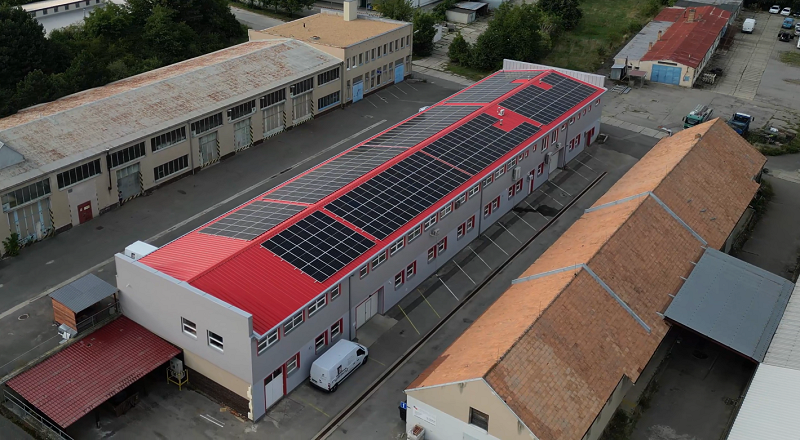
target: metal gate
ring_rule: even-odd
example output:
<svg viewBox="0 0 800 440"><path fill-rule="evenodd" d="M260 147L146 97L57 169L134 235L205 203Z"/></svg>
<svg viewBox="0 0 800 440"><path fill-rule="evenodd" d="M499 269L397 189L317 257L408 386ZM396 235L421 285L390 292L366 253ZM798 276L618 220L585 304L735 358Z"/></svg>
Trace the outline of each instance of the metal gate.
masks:
<svg viewBox="0 0 800 440"><path fill-rule="evenodd" d="M234 126L234 145L235 151L240 151L249 148L252 144L252 131L250 121L250 117L246 119L238 122Z"/></svg>
<svg viewBox="0 0 800 440"><path fill-rule="evenodd" d="M200 152L201 166L207 166L219 160L219 149L217 139L217 132L215 132L201 137L199 141L200 145Z"/></svg>
<svg viewBox="0 0 800 440"><path fill-rule="evenodd" d="M363 95L364 87L363 82L358 82L353 84L353 103L357 102L363 99Z"/></svg>
<svg viewBox="0 0 800 440"><path fill-rule="evenodd" d="M8 221L12 231L17 233L21 244L32 242L45 238L53 232L52 221L52 217L50 209L49 197L16 209L7 213Z"/></svg>
<svg viewBox="0 0 800 440"><path fill-rule="evenodd" d="M142 190L140 168L139 163L137 163L116 171L117 184L119 195L120 203L122 203L141 194Z"/></svg>
<svg viewBox="0 0 800 440"><path fill-rule="evenodd" d="M398 83L403 81L404 77L404 64L397 64L395 67L394 71L395 75L394 79L395 83Z"/></svg>
<svg viewBox="0 0 800 440"><path fill-rule="evenodd" d="M681 73L682 69L679 67L666 66L654 64L652 67L651 77L651 81L675 85L679 85L681 77Z"/></svg>

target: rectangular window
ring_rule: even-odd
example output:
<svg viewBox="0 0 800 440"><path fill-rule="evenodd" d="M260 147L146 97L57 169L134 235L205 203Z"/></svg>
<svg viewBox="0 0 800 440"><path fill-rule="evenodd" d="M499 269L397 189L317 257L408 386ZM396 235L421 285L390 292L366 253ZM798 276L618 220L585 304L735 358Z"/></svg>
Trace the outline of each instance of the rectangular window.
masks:
<svg viewBox="0 0 800 440"><path fill-rule="evenodd" d="M567 126L567 125L565 122L563 125L562 123L561 130L561 131L565 131Z"/></svg>
<svg viewBox="0 0 800 440"><path fill-rule="evenodd" d="M109 168L114 168L127 163L145 155L145 145L143 141L134 145L112 153L108 155L107 164Z"/></svg>
<svg viewBox="0 0 800 440"><path fill-rule="evenodd" d="M346 61L346 69L349 70L350 70L350 61L349 57Z"/></svg>
<svg viewBox="0 0 800 440"><path fill-rule="evenodd" d="M332 301L339 297L341 294L341 285L337 285L329 291L330 296L330 300Z"/></svg>
<svg viewBox="0 0 800 440"><path fill-rule="evenodd" d="M523 185L523 181L521 178L515 185L515 193L520 193L518 192L522 191Z"/></svg>
<svg viewBox="0 0 800 440"><path fill-rule="evenodd" d="M493 176L489 175L491 176L486 177L482 182L483 187L485 188L489 186L493 181Z"/></svg>
<svg viewBox="0 0 800 440"><path fill-rule="evenodd" d="M302 81L296 83L290 87L290 91L292 96L297 96L303 93L313 90L313 78L309 78Z"/></svg>
<svg viewBox="0 0 800 440"><path fill-rule="evenodd" d="M462 223L462 224L458 226L457 231L457 239L460 239L465 235L466 231L466 223Z"/></svg>
<svg viewBox="0 0 800 440"><path fill-rule="evenodd" d="M46 8L42 10L42 15L47 15L48 13L48 8L47 10Z"/></svg>
<svg viewBox="0 0 800 440"><path fill-rule="evenodd" d="M11 192L4 194L1 199L3 211L8 211L16 207L42 198L47 196L51 193L49 177L47 178Z"/></svg>
<svg viewBox="0 0 800 440"><path fill-rule="evenodd" d="M571 117L569 120L569 124L572 125L575 121L575 117Z"/></svg>
<svg viewBox="0 0 800 440"><path fill-rule="evenodd" d="M315 354L319 354L322 349L327 345L327 332L325 332L317 337L316 339L315 337Z"/></svg>
<svg viewBox="0 0 800 440"><path fill-rule="evenodd" d="M165 178L169 176L177 173L189 167L188 158L188 154L178 158L159 166L154 168L154 180L158 181Z"/></svg>
<svg viewBox="0 0 800 440"><path fill-rule="evenodd" d="M394 51L394 47L393 43L395 42L389 42L389 53L393 53Z"/></svg>
<svg viewBox="0 0 800 440"><path fill-rule="evenodd" d="M322 73L318 74L317 81L317 86L329 83L340 78L340 71L339 67L335 68Z"/></svg>
<svg viewBox="0 0 800 440"><path fill-rule="evenodd" d="M470 189L468 193L468 196L471 198L475 196L480 190L480 185L476 185Z"/></svg>
<svg viewBox="0 0 800 440"><path fill-rule="evenodd" d="M299 121L304 118L312 116L313 106L313 101L311 93L307 93L293 98L293 117L294 121Z"/></svg>
<svg viewBox="0 0 800 440"><path fill-rule="evenodd" d="M92 161L63 172L57 174L57 178L58 188L61 189L92 177L101 173L100 159L96 159Z"/></svg>
<svg viewBox="0 0 800 440"><path fill-rule="evenodd" d="M284 105L282 100L281 103L267 107L263 110L264 128L264 133L265 137L272 134L277 133L283 130L285 125L284 114Z"/></svg>
<svg viewBox="0 0 800 440"><path fill-rule="evenodd" d="M406 37L406 45L408 46L410 43L410 36L406 36L405 39Z"/></svg>
<svg viewBox="0 0 800 440"><path fill-rule="evenodd" d="M285 364L286 375L288 376L294 372L299 368L299 352L292 357L292 358L288 360Z"/></svg>
<svg viewBox="0 0 800 440"><path fill-rule="evenodd" d="M395 289L397 289L403 285L404 281L404 279L405 271L402 271L397 274L396 275L394 279L394 285Z"/></svg>
<svg viewBox="0 0 800 440"><path fill-rule="evenodd" d="M466 225L466 231L468 232L474 228L475 220L475 216L473 215L467 220Z"/></svg>
<svg viewBox="0 0 800 440"><path fill-rule="evenodd" d="M458 209L461 205L465 204L467 200L467 193L463 193L458 197L454 203L454 209Z"/></svg>
<svg viewBox="0 0 800 440"><path fill-rule="evenodd" d="M214 333L210 331L207 331L208 337L208 344L212 347L222 352L224 347L223 342L223 337Z"/></svg>
<svg viewBox="0 0 800 440"><path fill-rule="evenodd" d="M369 265L365 265L361 267L359 273L360 279L362 279L367 276L367 275L369 272Z"/></svg>
<svg viewBox="0 0 800 440"><path fill-rule="evenodd" d="M402 238L392 244L389 249L389 254L392 255L396 254L397 252L403 248L405 243L404 238Z"/></svg>
<svg viewBox="0 0 800 440"><path fill-rule="evenodd" d="M229 122L246 116L254 113L257 109L255 99L247 102L240 104L227 110L227 117Z"/></svg>
<svg viewBox="0 0 800 440"><path fill-rule="evenodd" d="M517 156L517 162L521 162L526 157L525 153L527 153L527 150L526 150L522 152Z"/></svg>
<svg viewBox="0 0 800 440"><path fill-rule="evenodd" d="M65 7L65 11L68 10L69 10L69 4L64 5Z"/></svg>
<svg viewBox="0 0 800 440"><path fill-rule="evenodd" d="M179 127L179 128L152 138L151 139L151 151L155 152L186 140L186 132L185 127Z"/></svg>
<svg viewBox="0 0 800 440"><path fill-rule="evenodd" d="M263 96L260 99L260 107L263 109L285 101L286 99L286 89L280 89Z"/></svg>
<svg viewBox="0 0 800 440"><path fill-rule="evenodd" d="M405 38L401 38L400 41L400 48L404 48L405 46Z"/></svg>
<svg viewBox="0 0 800 440"><path fill-rule="evenodd" d="M435 214L430 217L423 223L424 229L426 231L436 224L437 220L437 214L436 216Z"/></svg>
<svg viewBox="0 0 800 440"><path fill-rule="evenodd" d="M515 194L515 186L513 185L509 187L507 191L507 197L509 200L513 198Z"/></svg>
<svg viewBox="0 0 800 440"><path fill-rule="evenodd" d="M558 130L554 130L551 134L550 138L550 142L554 145L557 141L558 134Z"/></svg>
<svg viewBox="0 0 800 440"><path fill-rule="evenodd" d="M363 65L363 55L364 54L360 53L358 55L358 64L359 66Z"/></svg>
<svg viewBox="0 0 800 440"><path fill-rule="evenodd" d="M406 269L406 280L411 279L416 273L416 261L408 265Z"/></svg>
<svg viewBox="0 0 800 440"><path fill-rule="evenodd" d="M494 211L498 209L500 205L500 196L497 196L492 202L492 211Z"/></svg>
<svg viewBox="0 0 800 440"><path fill-rule="evenodd" d="M436 246L432 246L432 247L428 249L427 256L427 261L430 262L436 258Z"/></svg>
<svg viewBox="0 0 800 440"><path fill-rule="evenodd" d="M327 299L326 295L322 295L309 305L308 310L308 316L311 317L321 309L327 304Z"/></svg>
<svg viewBox="0 0 800 440"><path fill-rule="evenodd" d="M365 63L369 63L370 61L369 50L366 50L364 54L365 59Z"/></svg>
<svg viewBox="0 0 800 440"><path fill-rule="evenodd" d="M333 324L330 329L331 340L332 340L341 334L342 324L343 326L343 320L340 319L340 320Z"/></svg>
<svg viewBox="0 0 800 440"><path fill-rule="evenodd" d="M59 7L57 6L54 7L54 12L58 12L59 11Z"/></svg>
<svg viewBox="0 0 800 440"><path fill-rule="evenodd" d="M470 407L469 418L469 423L482 429L488 431L489 416L482 412Z"/></svg>
<svg viewBox="0 0 800 440"><path fill-rule="evenodd" d="M209 131L223 124L222 115L221 113L217 113L195 122L192 122L190 126L192 135L198 135Z"/></svg>
<svg viewBox="0 0 800 440"><path fill-rule="evenodd" d="M355 68L356 68L357 64L356 63L356 56L353 56L352 59L352 67Z"/></svg>
<svg viewBox="0 0 800 440"><path fill-rule="evenodd" d="M257 351L258 355L262 353L269 347L273 345L279 340L278 331L276 329L266 335L264 339L258 342Z"/></svg>
<svg viewBox="0 0 800 440"><path fill-rule="evenodd" d="M536 175L538 176L542 174L543 174L544 168L545 163L540 163L538 167L537 168L537 173Z"/></svg>
<svg viewBox="0 0 800 440"><path fill-rule="evenodd" d="M377 50L377 54L378 58L382 57L381 46L378 46Z"/></svg>
<svg viewBox="0 0 800 440"><path fill-rule="evenodd" d="M374 47L371 51L371 59L374 61L376 57L376 50Z"/></svg>
<svg viewBox="0 0 800 440"><path fill-rule="evenodd" d="M303 323L304 319L303 312L301 311L288 320L284 325L283 335L289 334L292 330L298 326Z"/></svg>
<svg viewBox="0 0 800 440"><path fill-rule="evenodd" d="M484 217L489 217L487 216L491 215L491 203L489 203L485 205L483 209L483 213Z"/></svg>
<svg viewBox="0 0 800 440"><path fill-rule="evenodd" d="M496 180L500 177L505 174L505 167L500 167L502 168L497 169L494 174L494 180Z"/></svg>
<svg viewBox="0 0 800 440"><path fill-rule="evenodd" d="M184 318L181 318L182 328L183 332L186 334L195 338L197 337L196 325L195 323Z"/></svg>
<svg viewBox="0 0 800 440"><path fill-rule="evenodd" d="M506 169L509 173L511 171L516 164L516 158L517 157L513 158L506 164Z"/></svg>
<svg viewBox="0 0 800 440"><path fill-rule="evenodd" d="M544 137L542 141L542 146L541 150L544 151L548 149L549 147L549 139L548 137Z"/></svg>
<svg viewBox="0 0 800 440"><path fill-rule="evenodd" d="M439 211L439 220L441 220L452 212L452 206L453 205L449 204Z"/></svg>
<svg viewBox="0 0 800 440"><path fill-rule="evenodd" d="M447 237L445 237L437 243L437 255L440 255L446 251L447 247Z"/></svg>
<svg viewBox="0 0 800 440"><path fill-rule="evenodd" d="M414 228L407 235L407 241L410 243L420 235L421 235L422 231L422 225L419 225Z"/></svg>
<svg viewBox="0 0 800 440"><path fill-rule="evenodd" d="M387 257L387 253L384 251L379 255L371 261L371 269L373 270L379 266L386 261Z"/></svg>
<svg viewBox="0 0 800 440"><path fill-rule="evenodd" d="M320 111L337 104L340 102L340 91L336 91L324 97L318 99L318 105L317 109Z"/></svg>
<svg viewBox="0 0 800 440"><path fill-rule="evenodd" d="M388 44L384 44L383 47L384 55L388 54L387 47L388 49Z"/></svg>

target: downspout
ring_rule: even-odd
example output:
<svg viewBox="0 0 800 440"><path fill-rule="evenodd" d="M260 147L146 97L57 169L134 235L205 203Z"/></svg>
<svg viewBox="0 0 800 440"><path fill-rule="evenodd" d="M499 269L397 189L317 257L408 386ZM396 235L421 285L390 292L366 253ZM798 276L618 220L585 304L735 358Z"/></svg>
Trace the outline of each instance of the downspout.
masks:
<svg viewBox="0 0 800 440"><path fill-rule="evenodd" d="M111 171L112 165L111 167L110 149L105 150L106 154L106 158L108 174L108 191L111 192L113 188L112 182Z"/></svg>

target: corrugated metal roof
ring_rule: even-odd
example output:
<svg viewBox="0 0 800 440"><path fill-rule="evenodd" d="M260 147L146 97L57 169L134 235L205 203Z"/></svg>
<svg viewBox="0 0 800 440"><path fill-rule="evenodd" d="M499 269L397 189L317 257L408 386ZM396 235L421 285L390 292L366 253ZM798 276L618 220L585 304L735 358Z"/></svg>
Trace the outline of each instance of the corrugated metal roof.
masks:
<svg viewBox="0 0 800 440"><path fill-rule="evenodd" d="M796 369L800 370L800 285L796 285L789 301L786 307L779 325L773 337L770 345L764 358L764 363L776 366Z"/></svg>
<svg viewBox="0 0 800 440"><path fill-rule="evenodd" d="M93 274L88 274L58 289L49 295L54 299L76 313L85 309L107 297L111 296L117 291L116 287L102 280Z"/></svg>
<svg viewBox="0 0 800 440"><path fill-rule="evenodd" d="M641 59L647 61L671 61L695 68L699 66L726 25L731 16L730 12L711 6L695 7L695 19L691 22L687 22L688 9L673 25L669 27L660 40L654 44L653 49L648 51Z"/></svg>
<svg viewBox="0 0 800 440"><path fill-rule="evenodd" d="M630 62L638 62L649 49L649 44L657 41L659 31L663 33L674 23L671 21L651 21L645 25L639 33L629 42L623 48L614 58L619 60L626 59Z"/></svg>
<svg viewBox="0 0 800 440"><path fill-rule="evenodd" d="M766 364L760 364L747 392L745 399L739 411L728 436L726 440L781 440L800 439L800 375L800 370L778 367Z"/></svg>
<svg viewBox="0 0 800 440"><path fill-rule="evenodd" d="M64 429L148 373L178 354L180 350L126 317L122 316L10 380L5 384Z"/></svg>
<svg viewBox="0 0 800 440"><path fill-rule="evenodd" d="M496 115L498 110L497 103L525 88L521 86L489 103L480 103L480 109L437 133L331 194L253 240L247 241L204 234L194 231L160 248L138 261L179 280L188 282L199 289L253 315L253 329L258 334L264 334L333 285L407 232L407 228L436 212L440 201L383 240L377 240L376 245L325 281L320 283L261 246L261 243L302 219L322 209L325 205L423 148L435 140L481 114ZM539 126L540 130L536 135L524 141L526 145L547 134L569 117L578 109L600 97L604 89L595 86L596 92L549 124L543 125L506 109L504 130L509 130L524 120ZM463 192L480 180L482 172L477 174L442 200L451 199ZM514 156L512 151L486 168L494 169ZM541 74L527 83L534 86L549 74ZM381 136L398 125L374 136ZM549 75L562 75L551 70ZM349 150L369 142L371 138ZM435 106L446 104L446 99Z"/></svg>
<svg viewBox="0 0 800 440"><path fill-rule="evenodd" d="M68 166L79 160L94 156L109 148L114 148L158 133L226 106L329 67L339 65L341 61L300 41L278 39L246 43L172 65L30 108L0 120L0 140L25 157L25 162L0 170L0 188L8 188L39 175Z"/></svg>
<svg viewBox="0 0 800 440"><path fill-rule="evenodd" d="M455 4L454 7L458 8L472 11L476 11L484 7L488 7L488 3L466 1L468 2L460 2Z"/></svg>
<svg viewBox="0 0 800 440"><path fill-rule="evenodd" d="M666 317L746 356L759 362L763 360L768 347L782 316L794 286L791 282L771 273L709 247L705 252L665 313Z"/></svg>

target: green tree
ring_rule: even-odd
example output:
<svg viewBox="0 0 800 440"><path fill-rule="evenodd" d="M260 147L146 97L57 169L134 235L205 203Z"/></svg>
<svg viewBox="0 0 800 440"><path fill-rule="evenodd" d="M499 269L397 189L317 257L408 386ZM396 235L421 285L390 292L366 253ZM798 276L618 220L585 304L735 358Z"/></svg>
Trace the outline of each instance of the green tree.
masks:
<svg viewBox="0 0 800 440"><path fill-rule="evenodd" d="M305 8L309 10L314 6L316 0L280 0L280 7L285 11L291 16Z"/></svg>
<svg viewBox="0 0 800 440"><path fill-rule="evenodd" d="M530 62L538 62L547 53L547 46L540 33L540 28L543 16L542 11L535 6L528 4L512 5L508 2L502 4L497 10L486 31L480 35L472 51L473 55L471 62L472 66L484 70L493 70L501 67L504 58Z"/></svg>
<svg viewBox="0 0 800 440"><path fill-rule="evenodd" d="M23 109L51 99L56 95L57 91L51 75L48 75L37 69L31 72L21 81L17 84L13 100L17 109Z"/></svg>
<svg viewBox="0 0 800 440"><path fill-rule="evenodd" d="M160 5L153 7L152 15L148 18L144 27L143 39L152 50L153 55L160 59L165 64L170 64L186 58L200 55L194 43L199 40L199 36L185 23L175 21L176 11Z"/></svg>
<svg viewBox="0 0 800 440"><path fill-rule="evenodd" d="M408 22L413 18L414 9L410 0L379 0L376 4L376 9L385 17L391 19Z"/></svg>
<svg viewBox="0 0 800 440"><path fill-rule="evenodd" d="M561 18L564 29L569 30L574 29L579 23L582 17L582 12L579 6L579 0L539 0L537 6L544 12Z"/></svg>
<svg viewBox="0 0 800 440"><path fill-rule="evenodd" d="M460 32L454 37L454 38L449 47L448 52L448 56L451 61L464 65L468 65L471 60L471 46L464 38Z"/></svg>
<svg viewBox="0 0 800 440"><path fill-rule="evenodd" d="M414 32L412 50L413 54L417 56L428 56L432 54L434 45L433 40L436 34L436 30L434 26L436 22L434 15L418 9L414 11L413 24Z"/></svg>
<svg viewBox="0 0 800 440"><path fill-rule="evenodd" d="M11 7L7 5L0 5L0 89L13 90L18 82L22 81L28 73L36 69L48 70L45 61L49 55L50 47L45 35L43 26L22 9L17 7Z"/></svg>

